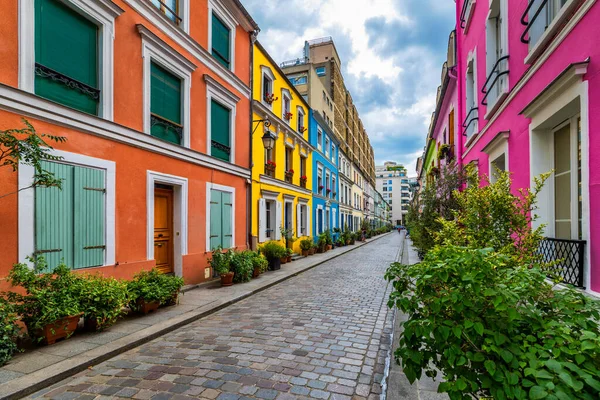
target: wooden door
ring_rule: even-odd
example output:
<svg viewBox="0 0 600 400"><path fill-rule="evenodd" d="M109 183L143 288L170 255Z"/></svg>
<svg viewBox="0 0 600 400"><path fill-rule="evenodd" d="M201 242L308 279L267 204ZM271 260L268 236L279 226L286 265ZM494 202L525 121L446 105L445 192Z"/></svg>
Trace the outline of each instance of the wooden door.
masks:
<svg viewBox="0 0 600 400"><path fill-rule="evenodd" d="M173 193L172 189L160 188L155 188L154 201L154 256L156 263L156 267L163 273L174 273L173 252Z"/></svg>

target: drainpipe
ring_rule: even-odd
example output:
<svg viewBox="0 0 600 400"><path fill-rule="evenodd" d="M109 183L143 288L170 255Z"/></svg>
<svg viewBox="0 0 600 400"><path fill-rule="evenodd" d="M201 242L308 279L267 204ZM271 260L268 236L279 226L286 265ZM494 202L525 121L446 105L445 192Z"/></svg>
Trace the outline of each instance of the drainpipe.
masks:
<svg viewBox="0 0 600 400"><path fill-rule="evenodd" d="M253 109L252 105L253 99L253 60L254 46L259 30L257 29L249 34L250 38L250 87L251 91L249 113L249 139L250 143L249 148L249 156L251 176L247 184L247 215L248 215L246 228L247 232L247 248L251 248L252 240L252 222L253 218L252 207L252 174L254 166L253 159L253 137L252 133L253 129Z"/></svg>

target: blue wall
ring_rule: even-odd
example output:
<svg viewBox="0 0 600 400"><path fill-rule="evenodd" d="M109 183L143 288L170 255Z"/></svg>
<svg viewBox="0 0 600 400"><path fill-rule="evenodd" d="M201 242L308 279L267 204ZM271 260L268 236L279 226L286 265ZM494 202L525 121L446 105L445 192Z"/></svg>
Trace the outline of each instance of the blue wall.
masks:
<svg viewBox="0 0 600 400"><path fill-rule="evenodd" d="M339 143L333 137L331 131L321 116L311 109L309 112L309 142L314 148L312 156L313 164L312 174L314 180L312 185L313 191L313 209L312 213L313 217L313 234L316 240L319 232L325 232L325 227L329 226L330 230L334 228L339 228L339 215L338 198L339 180L338 169ZM329 218L328 225L326 223L326 209L329 208ZM319 171L322 171L321 180L319 183ZM335 241L337 234L332 233ZM325 189L330 188L329 192ZM329 181L326 180L328 175Z"/></svg>

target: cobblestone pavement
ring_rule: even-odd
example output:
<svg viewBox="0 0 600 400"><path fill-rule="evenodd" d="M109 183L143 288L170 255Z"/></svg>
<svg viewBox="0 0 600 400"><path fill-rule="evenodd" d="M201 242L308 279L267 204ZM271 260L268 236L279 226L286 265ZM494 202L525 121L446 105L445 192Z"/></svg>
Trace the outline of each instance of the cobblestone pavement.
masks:
<svg viewBox="0 0 600 400"><path fill-rule="evenodd" d="M257 399L378 399L390 342L392 315L386 304L390 288L382 277L386 268L397 256L401 242L401 236L391 234L227 308L87 370L35 394L29 398L74 399L95 399L124 398L172 400L196 398L226 400Z"/></svg>

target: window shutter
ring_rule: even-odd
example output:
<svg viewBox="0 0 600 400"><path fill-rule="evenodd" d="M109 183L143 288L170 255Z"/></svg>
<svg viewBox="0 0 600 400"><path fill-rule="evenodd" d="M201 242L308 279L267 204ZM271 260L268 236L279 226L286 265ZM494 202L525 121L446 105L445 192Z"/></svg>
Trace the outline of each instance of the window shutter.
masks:
<svg viewBox="0 0 600 400"><path fill-rule="evenodd" d="M151 135L176 144L181 144L181 110L181 80L155 63L151 63L151 112L153 116L151 131ZM156 119L157 116L161 118Z"/></svg>
<svg viewBox="0 0 600 400"><path fill-rule="evenodd" d="M63 260L69 267L73 267L73 167L68 165L58 163L41 161L42 168L54 174L56 178L62 180L62 190L55 187L36 187L35 192L35 248L36 254L44 257L48 266L48 271L52 270Z"/></svg>
<svg viewBox="0 0 600 400"><path fill-rule="evenodd" d="M104 265L105 255L105 203L106 191L104 170L81 167L73 167L74 217L74 258L73 269Z"/></svg>
<svg viewBox="0 0 600 400"><path fill-rule="evenodd" d="M337 226L336 219L337 221L337 209L332 209L332 227L334 230Z"/></svg>
<svg viewBox="0 0 600 400"><path fill-rule="evenodd" d="M258 216L258 239L261 243L266 241L266 200L261 198L258 202L258 207L259 211Z"/></svg>
<svg viewBox="0 0 600 400"><path fill-rule="evenodd" d="M210 251L222 244L222 239L223 235L222 228L222 192L215 190L211 190L210 195Z"/></svg>
<svg viewBox="0 0 600 400"><path fill-rule="evenodd" d="M228 192L221 192L222 204L222 242L224 248L231 248L233 244L233 231L232 227L233 221L232 214L233 204L232 193Z"/></svg>
<svg viewBox="0 0 600 400"><path fill-rule="evenodd" d="M213 12L212 19L212 54L225 68L230 69L230 30Z"/></svg>
<svg viewBox="0 0 600 400"><path fill-rule="evenodd" d="M61 2L54 0L35 0L35 43L36 63L51 70L84 84L94 89L98 89L98 26ZM79 89L71 88L65 84L36 73L35 80L35 90L36 94L69 107L91 114L97 114L99 100Z"/></svg>
<svg viewBox="0 0 600 400"><path fill-rule="evenodd" d="M302 227L302 223L301 225L302 219L302 206L301 204L297 204L296 211L296 236L299 237L303 236Z"/></svg>
<svg viewBox="0 0 600 400"><path fill-rule="evenodd" d="M281 240L281 233L280 229L282 225L282 202L278 201L276 201L276 220L275 227L273 228L275 231L275 239L277 240Z"/></svg>
<svg viewBox="0 0 600 400"><path fill-rule="evenodd" d="M218 144L211 143L211 156L227 161L230 161L230 150L231 146L230 139L230 116L231 110L212 99L211 106L211 141Z"/></svg>

